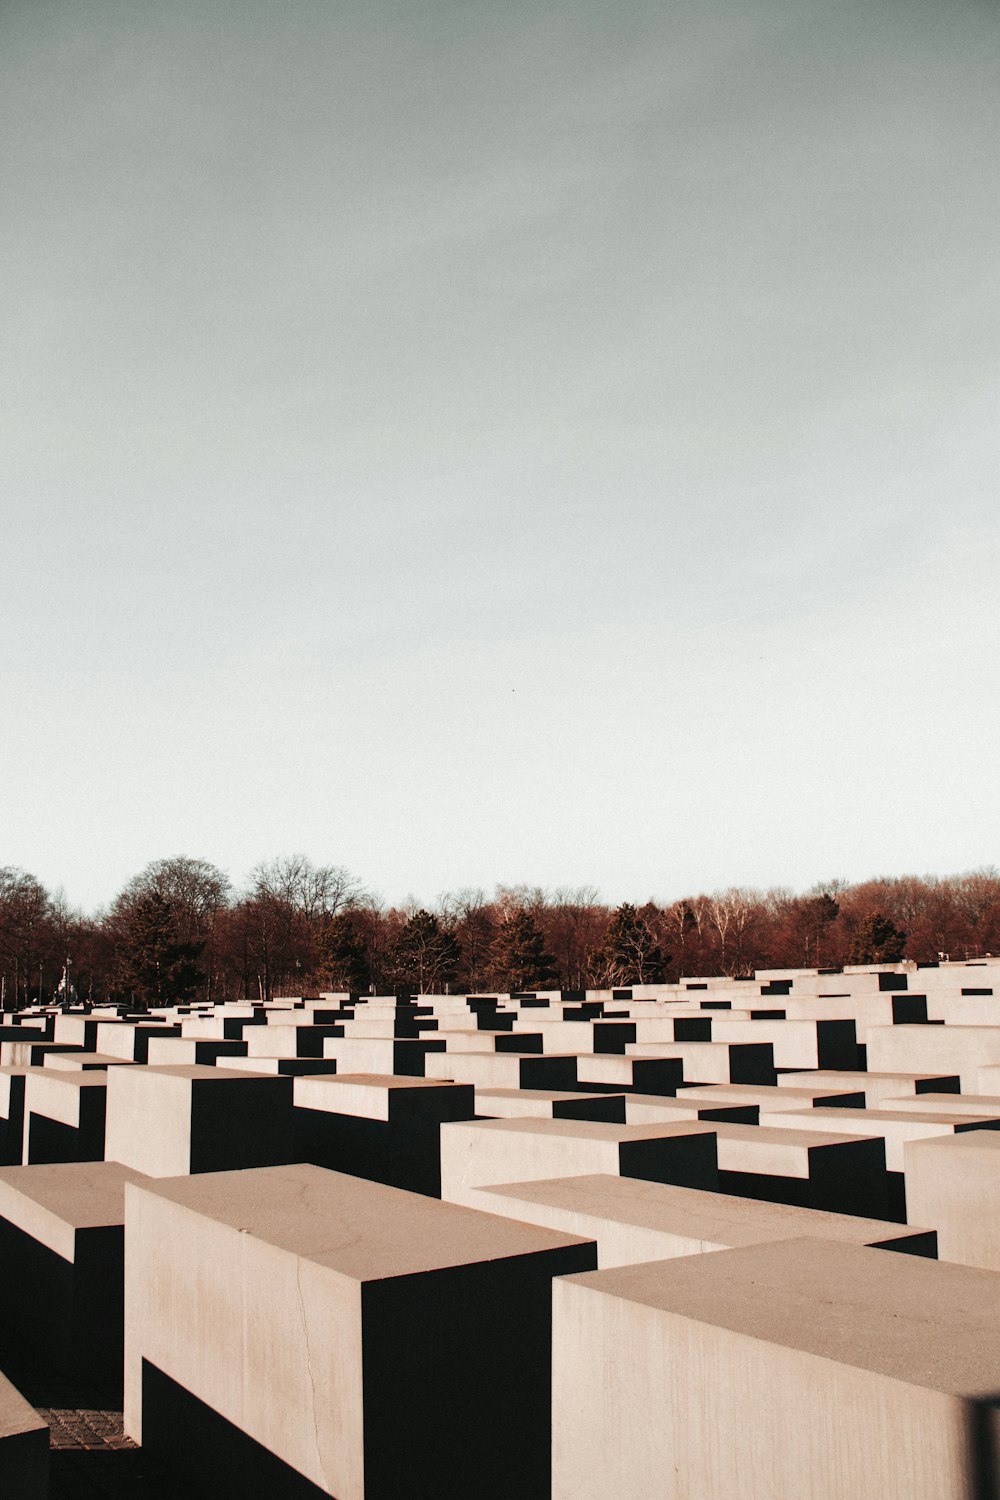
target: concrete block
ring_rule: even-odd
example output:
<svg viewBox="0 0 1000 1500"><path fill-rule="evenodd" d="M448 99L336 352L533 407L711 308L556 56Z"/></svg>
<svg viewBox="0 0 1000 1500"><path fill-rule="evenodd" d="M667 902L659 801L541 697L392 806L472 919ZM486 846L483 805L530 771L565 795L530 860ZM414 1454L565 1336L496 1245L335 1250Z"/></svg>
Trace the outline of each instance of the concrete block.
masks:
<svg viewBox="0 0 1000 1500"><path fill-rule="evenodd" d="M474 1086L522 1090L535 1089L566 1091L577 1087L577 1056L538 1056L505 1053L450 1052L440 1055L429 1055L426 1059L426 1077L468 1083Z"/></svg>
<svg viewBox="0 0 1000 1500"><path fill-rule="evenodd" d="M602 1055L598 1056L581 1056L576 1061L576 1076L580 1085L590 1089L612 1092L624 1091L672 1097L684 1081L684 1065L681 1056L659 1057Z"/></svg>
<svg viewBox="0 0 1000 1500"><path fill-rule="evenodd" d="M30 1070L28 1065L0 1067L0 1165L19 1165L23 1162L24 1110L25 1080Z"/></svg>
<svg viewBox="0 0 1000 1500"><path fill-rule="evenodd" d="M966 1133L908 1142L903 1149L908 1210L938 1232L940 1259L1000 1272L1000 1135L991 1131L972 1131Z"/></svg>
<svg viewBox="0 0 1000 1500"><path fill-rule="evenodd" d="M108 1075L106 1156L155 1178L285 1163L292 1157L292 1081L289 1077L256 1075L227 1069L190 1065L185 1066L112 1069Z"/></svg>
<svg viewBox="0 0 1000 1500"><path fill-rule="evenodd" d="M396 1076L435 1077L426 1066L430 1054L445 1054L445 1041L432 1038L401 1038L395 1037L373 1038L356 1036L330 1037L324 1039L322 1057L335 1059L340 1073L369 1073Z"/></svg>
<svg viewBox="0 0 1000 1500"><path fill-rule="evenodd" d="M860 1091L864 1093L865 1107L878 1108L884 1098L929 1092L959 1092L960 1082L958 1074L874 1073L855 1070L812 1070L779 1074L776 1086L783 1088L814 1087L849 1092Z"/></svg>
<svg viewBox="0 0 1000 1500"><path fill-rule="evenodd" d="M420 1078L357 1074L295 1078L293 1083L295 1159L407 1190L435 1196L440 1196L440 1131L442 1123L473 1119L476 1112L473 1086Z"/></svg>
<svg viewBox="0 0 1000 1500"><path fill-rule="evenodd" d="M475 1093L475 1114L482 1118L555 1118L595 1120L616 1123L626 1123L625 1094L599 1094L563 1091L476 1088ZM648 1123L641 1121L633 1121L629 1123Z"/></svg>
<svg viewBox="0 0 1000 1500"><path fill-rule="evenodd" d="M102 1070L57 1070L41 1067L29 1070L25 1076L24 1115L24 1161L29 1164L65 1162L95 1162L103 1160L105 1153L105 1122L108 1073Z"/></svg>
<svg viewBox="0 0 1000 1500"><path fill-rule="evenodd" d="M841 1111L829 1111L825 1131L799 1130L790 1124L750 1126L719 1123L716 1128L720 1191L730 1194L824 1211L873 1218L886 1218L894 1215L893 1181L886 1169L884 1140L876 1134L865 1137L839 1132L830 1116L840 1117ZM784 1117L776 1115L767 1118L776 1122Z"/></svg>
<svg viewBox="0 0 1000 1500"><path fill-rule="evenodd" d="M273 1170L228 1173L127 1188L126 1357L125 1430L136 1440L216 1497L327 1495L342 1500L397 1500L418 1496L475 1496L487 1500L545 1500L549 1494L551 1278L596 1264L593 1243L301 1164Z"/></svg>
<svg viewBox="0 0 1000 1500"><path fill-rule="evenodd" d="M0 1326L7 1341L24 1359L52 1365L67 1375L121 1387L122 1372L124 1184L146 1180L140 1174L112 1162L76 1162L15 1167L0 1170L0 1260L8 1286L18 1286L20 1294L0 1297Z"/></svg>
<svg viewBox="0 0 1000 1500"><path fill-rule="evenodd" d="M627 1044L626 1051L627 1056L648 1058L673 1056L681 1059L685 1083L729 1083L774 1084L776 1075L771 1043L693 1043L663 1044Z"/></svg>
<svg viewBox="0 0 1000 1500"><path fill-rule="evenodd" d="M874 1027L869 1034L867 1064L873 1071L936 1072L960 1075L962 1092L980 1092L978 1070L985 1065L1000 1064L1000 1026L935 1025L931 1026L898 1026Z"/></svg>
<svg viewBox="0 0 1000 1500"><path fill-rule="evenodd" d="M937 1238L932 1230L773 1202L766 1202L622 1176L592 1175L483 1187L469 1193L468 1205L530 1223L592 1238L598 1246L598 1265L601 1269L805 1236L837 1240L934 1258Z"/></svg>
<svg viewBox="0 0 1000 1500"><path fill-rule="evenodd" d="M714 1129L695 1123L623 1125L561 1119L506 1119L443 1126L441 1134L441 1192L447 1202L470 1203L469 1191L490 1184L609 1173L708 1189L718 1186Z"/></svg>
<svg viewBox="0 0 1000 1500"><path fill-rule="evenodd" d="M874 1500L983 1500L994 1493L1000 1438L996 1394L1000 1387L1000 1283L991 1273L849 1245L804 1238L559 1279L553 1286L553 1500L605 1500L611 1495L637 1500Z"/></svg>

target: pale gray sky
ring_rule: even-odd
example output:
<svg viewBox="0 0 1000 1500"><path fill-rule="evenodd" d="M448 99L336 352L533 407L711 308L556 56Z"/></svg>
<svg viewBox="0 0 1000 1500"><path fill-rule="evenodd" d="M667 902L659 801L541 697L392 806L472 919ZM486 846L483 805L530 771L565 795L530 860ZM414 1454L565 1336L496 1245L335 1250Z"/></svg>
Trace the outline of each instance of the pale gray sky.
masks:
<svg viewBox="0 0 1000 1500"><path fill-rule="evenodd" d="M3 419L0 465L0 863L18 863L92 908L151 859L184 853L216 861L238 880L259 859L294 849L349 868L389 899L496 881L598 885L607 900L667 898L731 883L806 885L824 877L968 869L1000 858L998 355L1000 348L1000 10L989 0L743 0L508 4L302 0L7 0L0 11Z"/></svg>

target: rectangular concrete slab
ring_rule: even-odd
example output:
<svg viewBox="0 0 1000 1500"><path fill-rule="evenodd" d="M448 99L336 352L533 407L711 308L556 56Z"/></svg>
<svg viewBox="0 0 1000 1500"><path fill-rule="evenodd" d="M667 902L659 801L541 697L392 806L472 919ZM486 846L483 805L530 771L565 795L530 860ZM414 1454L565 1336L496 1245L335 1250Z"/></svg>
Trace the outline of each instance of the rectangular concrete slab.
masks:
<svg viewBox="0 0 1000 1500"><path fill-rule="evenodd" d="M761 1201L620 1176L594 1175L483 1187L469 1194L469 1205L596 1240L599 1268L684 1256L746 1245L809 1236L934 1257L937 1238L932 1230L777 1203Z"/></svg>
<svg viewBox="0 0 1000 1500"><path fill-rule="evenodd" d="M904 1147L906 1198L911 1215L926 1214L925 1222L937 1230L941 1259L1000 1272L1000 1135L991 1131L973 1131L962 1134L908 1142Z"/></svg>
<svg viewBox="0 0 1000 1500"><path fill-rule="evenodd" d="M15 1167L0 1171L0 1262L9 1281L20 1288L20 1294L0 1297L0 1323L6 1339L29 1365L52 1366L70 1375L120 1386L122 1366L124 1183L149 1180L114 1162L76 1162Z"/></svg>
<svg viewBox="0 0 1000 1500"><path fill-rule="evenodd" d="M846 1244L799 1239L599 1272L556 1282L553 1300L553 1500L605 1500L612 1495L642 1500L774 1500L795 1496L816 1500L967 1500L990 1495L1000 1435L995 1395L1000 1388L1000 1282L990 1273Z"/></svg>
<svg viewBox="0 0 1000 1500"><path fill-rule="evenodd" d="M709 1189L717 1186L715 1127L685 1122L650 1125L622 1125L560 1119L503 1119L442 1126L441 1137L441 1190L444 1200L466 1204L473 1189L490 1184L600 1173L621 1174Z"/></svg>
<svg viewBox="0 0 1000 1500"><path fill-rule="evenodd" d="M292 1078L258 1075L216 1067L185 1065L181 1066L115 1069L108 1072L106 1156L151 1176L164 1177L288 1162L292 1153Z"/></svg>
<svg viewBox="0 0 1000 1500"><path fill-rule="evenodd" d="M549 1339L552 1277L596 1262L592 1243L306 1165L190 1178L127 1190L126 1431L217 1494L323 1494L342 1500L387 1500L404 1495L508 1495L540 1500L549 1494ZM194 1412L202 1440L195 1444L174 1417L180 1411ZM277 1462L285 1489L270 1482ZM247 1443L258 1469L246 1469Z"/></svg>

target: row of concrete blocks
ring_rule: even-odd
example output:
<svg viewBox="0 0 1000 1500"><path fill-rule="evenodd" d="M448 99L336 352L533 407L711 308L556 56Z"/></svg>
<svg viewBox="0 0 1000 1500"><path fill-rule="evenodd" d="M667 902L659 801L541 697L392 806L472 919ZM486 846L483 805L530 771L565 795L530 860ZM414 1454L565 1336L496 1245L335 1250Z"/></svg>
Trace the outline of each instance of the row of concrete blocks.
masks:
<svg viewBox="0 0 1000 1500"><path fill-rule="evenodd" d="M686 1088L677 1096L484 1088L465 1083L375 1075L264 1076L201 1065L159 1068L152 1065L96 1070L0 1069L0 1121L8 1164L110 1159L155 1177L304 1161L432 1195L460 1197L469 1159L481 1174L492 1159L490 1181L520 1180L518 1135L531 1140L543 1176L601 1170L613 1154L626 1174L830 1210L905 1220L904 1148L906 1141L1000 1127L1000 1100L915 1092L928 1084L951 1085L955 1079L895 1075L890 1087L907 1097L881 1101L891 1107L869 1110L863 1087L827 1086L822 1075L787 1075L780 1086L718 1085ZM482 1121L460 1132L456 1122Z"/></svg>
<svg viewBox="0 0 1000 1500"><path fill-rule="evenodd" d="M68 1359L67 1332L99 1295L95 1266L109 1279L111 1231L124 1229L124 1386L126 1431L186 1478L193 1493L377 1500L468 1495L490 1500L602 1500L619 1493L640 1500L771 1500L790 1495L858 1500L966 1500L995 1493L1000 1379L1000 1277L885 1249L914 1250L913 1231L600 1175L497 1187L488 1214L305 1165L153 1180L108 1163L8 1169L0 1174L0 1212L14 1285L33 1287L21 1330L50 1352ZM45 1431L15 1393L0 1386L0 1472L24 1500L45 1495Z"/></svg>

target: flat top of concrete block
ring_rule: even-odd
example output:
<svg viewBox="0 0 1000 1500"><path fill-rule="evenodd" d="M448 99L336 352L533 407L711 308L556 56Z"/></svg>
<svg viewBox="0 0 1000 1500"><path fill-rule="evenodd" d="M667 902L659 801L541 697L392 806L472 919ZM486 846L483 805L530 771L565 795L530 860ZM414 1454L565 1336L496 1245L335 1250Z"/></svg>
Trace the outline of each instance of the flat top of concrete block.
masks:
<svg viewBox="0 0 1000 1500"><path fill-rule="evenodd" d="M856 1144L861 1133L828 1131L798 1130L793 1127L757 1126L711 1121L705 1123L722 1139L774 1146L804 1147L811 1150L817 1147ZM879 1138L880 1132L872 1130L869 1135L874 1139ZM837 1110L836 1115L849 1112ZM861 1111L849 1111L854 1115ZM809 1111L810 1116L815 1112Z"/></svg>
<svg viewBox="0 0 1000 1500"><path fill-rule="evenodd" d="M995 1398L1000 1385L1000 1277L993 1272L819 1239L802 1238L567 1277L568 1282L593 1291L889 1377L901 1382L959 1396Z"/></svg>
<svg viewBox="0 0 1000 1500"><path fill-rule="evenodd" d="M880 1125L891 1123L897 1125L902 1121L914 1124L953 1124L957 1115L943 1110L909 1110L905 1111L886 1109L830 1109L819 1107L808 1112L811 1117L834 1122L841 1116L851 1121L869 1122ZM987 1113L982 1115L969 1115L961 1117L966 1125L991 1124L995 1117ZM790 1111L789 1118L802 1118L801 1112ZM843 1128L849 1128L845 1122Z"/></svg>
<svg viewBox="0 0 1000 1500"><path fill-rule="evenodd" d="M956 1076L946 1071L937 1073L905 1072L872 1072L853 1070L803 1070L778 1075L777 1087L794 1087L814 1080L819 1084L839 1084L845 1082L862 1090L866 1081L911 1081L916 1082Z"/></svg>
<svg viewBox="0 0 1000 1500"><path fill-rule="evenodd" d="M86 1070L78 1069L73 1071L53 1069L46 1067L39 1067L31 1070L28 1076L29 1084L38 1079L43 1080L46 1087L60 1087L68 1089L80 1089L107 1088L108 1071L100 1069Z"/></svg>
<svg viewBox="0 0 1000 1500"><path fill-rule="evenodd" d="M587 1243L587 1239L535 1227L311 1165L293 1165L158 1180L127 1189L128 1202L134 1192L148 1192L281 1249L319 1263L352 1281L369 1282L471 1263L504 1259Z"/></svg>
<svg viewBox="0 0 1000 1500"><path fill-rule="evenodd" d="M808 1236L860 1244L870 1244L930 1232L911 1226L606 1174L595 1174L483 1187L476 1192L515 1201L543 1204L624 1224L731 1247Z"/></svg>
<svg viewBox="0 0 1000 1500"><path fill-rule="evenodd" d="M48 1425L8 1379L0 1372L0 1439L13 1437L24 1432L48 1431Z"/></svg>
<svg viewBox="0 0 1000 1500"><path fill-rule="evenodd" d="M446 1099L469 1099L470 1109L475 1106L472 1085L444 1080L388 1074L360 1073L338 1074L302 1074L294 1079L293 1098L297 1107L372 1119L388 1120L394 1107L404 1108L409 1100L432 1110L436 1098L439 1108Z"/></svg>
<svg viewBox="0 0 1000 1500"><path fill-rule="evenodd" d="M583 1101L601 1101L626 1098L625 1094L606 1094L583 1091L563 1091L538 1089L524 1090L513 1088L485 1087L477 1085L475 1089L476 1099L505 1099L546 1102ZM627 1096L631 1098L638 1097L657 1103L664 1102L659 1096ZM668 1104L675 1101L667 1099Z"/></svg>
<svg viewBox="0 0 1000 1500"><path fill-rule="evenodd" d="M541 1135L556 1137L596 1139L621 1143L691 1134L696 1135L715 1134L717 1127L715 1122L685 1121L632 1125L610 1122L555 1118L519 1117L508 1119L468 1122L468 1128L476 1130ZM453 1129L465 1128L465 1121L446 1128ZM746 1127L756 1131L757 1127Z"/></svg>
<svg viewBox="0 0 1000 1500"><path fill-rule="evenodd" d="M909 1161L911 1151L924 1151L929 1149L954 1151L958 1150L991 1153L996 1156L1000 1151L1000 1132L993 1130L972 1130L959 1133L935 1136L906 1142L905 1147L906 1157Z"/></svg>
<svg viewBox="0 0 1000 1500"><path fill-rule="evenodd" d="M111 1067L132 1067L139 1066L134 1059L114 1056L109 1054L78 1051L80 1052L51 1052L46 1055L44 1070L48 1075L54 1072L74 1072L83 1070L105 1069Z"/></svg>
<svg viewBox="0 0 1000 1500"><path fill-rule="evenodd" d="M238 1081L244 1083L256 1080L287 1084L287 1079L279 1078L268 1072L255 1075L246 1071L202 1064L152 1064L130 1070L128 1076L146 1078L154 1077L179 1079L185 1081Z"/></svg>
<svg viewBox="0 0 1000 1500"><path fill-rule="evenodd" d="M99 1161L28 1165L0 1169L0 1216L5 1202L12 1194L22 1195L52 1212L65 1222L79 1228L123 1223L124 1182L148 1182L146 1175L115 1162Z"/></svg>
<svg viewBox="0 0 1000 1500"><path fill-rule="evenodd" d="M429 1089L433 1090L448 1089L466 1086L445 1080L432 1079L403 1075L358 1072L354 1073L304 1075L316 1083L341 1088L346 1085L385 1090L389 1089L412 1090Z"/></svg>
<svg viewBox="0 0 1000 1500"><path fill-rule="evenodd" d="M759 1100L772 1101L779 1104L787 1098L790 1108L799 1102L825 1098L839 1098L847 1094L860 1094L864 1092L860 1086L856 1088L832 1087L825 1085L786 1085L779 1088L775 1085L712 1084L678 1088L677 1098L681 1101L685 1100L710 1102L711 1100L754 1103Z"/></svg>
<svg viewBox="0 0 1000 1500"><path fill-rule="evenodd" d="M904 1105L908 1108L920 1106L932 1112L948 1113L968 1108L969 1113L978 1109L985 1114L994 1114L1000 1105L1000 1096L994 1095L958 1093L938 1093L928 1092L921 1094L909 1094L898 1097L886 1097L880 1102L887 1107L894 1107Z"/></svg>

